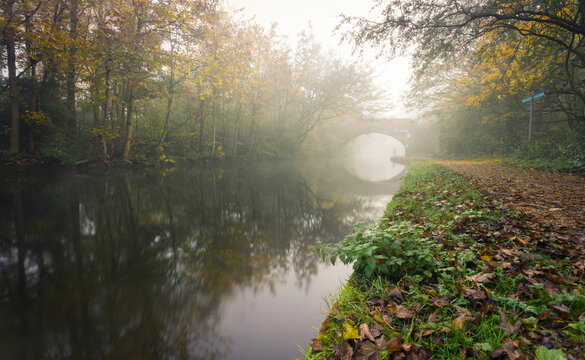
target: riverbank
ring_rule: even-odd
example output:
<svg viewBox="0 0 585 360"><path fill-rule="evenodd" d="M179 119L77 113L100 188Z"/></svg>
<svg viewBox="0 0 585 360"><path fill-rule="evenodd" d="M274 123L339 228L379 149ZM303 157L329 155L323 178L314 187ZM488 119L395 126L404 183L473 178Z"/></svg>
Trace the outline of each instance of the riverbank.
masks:
<svg viewBox="0 0 585 360"><path fill-rule="evenodd" d="M355 233L334 246L322 246L323 255L347 262L355 261L356 271L346 286L331 301L329 315L305 355L306 359L440 359L486 358L513 359L585 359L585 247L585 225L582 220L585 183L582 177L488 164L453 162L442 165L426 162L415 164L387 209L384 218L376 228L357 228ZM537 185L539 189L532 193L526 189ZM445 166L465 176L460 176Z"/></svg>

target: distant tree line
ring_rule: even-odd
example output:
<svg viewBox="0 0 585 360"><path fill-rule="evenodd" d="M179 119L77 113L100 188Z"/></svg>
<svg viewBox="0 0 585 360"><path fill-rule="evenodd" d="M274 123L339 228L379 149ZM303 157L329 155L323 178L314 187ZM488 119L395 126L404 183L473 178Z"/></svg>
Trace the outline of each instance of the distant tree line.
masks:
<svg viewBox="0 0 585 360"><path fill-rule="evenodd" d="M434 119L441 130L442 145L446 151L453 153L504 153L512 151L527 140L529 105L521 100L542 91L546 95L535 104L535 139L548 139L552 132L568 128L573 132L584 132L585 122L585 1L569 0L550 1L534 0L440 0L392 0L379 2L380 17L371 19L345 17L344 24L349 26L347 34L357 45L374 44L381 47L390 54L407 53L412 56L415 72L412 81L411 103L423 111L423 117Z"/></svg>
<svg viewBox="0 0 585 360"><path fill-rule="evenodd" d="M0 59L0 112L1 116L0 145L2 156L27 156L69 162L85 159L169 162L171 158L206 159L281 156L312 152L310 140L322 123L348 116L360 116L369 110L375 95L370 73L357 64L345 61L323 49L308 31L299 35L298 45L293 49L271 29L264 29L251 21L237 19L237 14L224 11L217 0L35 0L1 0L0 28L3 48Z"/></svg>

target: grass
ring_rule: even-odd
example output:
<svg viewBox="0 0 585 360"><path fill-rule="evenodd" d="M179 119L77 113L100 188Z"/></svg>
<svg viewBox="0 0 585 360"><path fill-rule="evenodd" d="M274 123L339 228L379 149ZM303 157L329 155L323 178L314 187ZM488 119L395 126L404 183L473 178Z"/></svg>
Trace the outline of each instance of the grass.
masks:
<svg viewBox="0 0 585 360"><path fill-rule="evenodd" d="M539 235L522 226L522 214L498 207L484 194L444 167L433 163L415 163L386 210L383 221L373 227L356 226L355 232L336 245L318 245L324 257L354 264L355 271L350 280L336 296L330 299L329 314L312 346L303 352L305 359L334 359L347 357L350 352L362 354L366 351L377 351L380 359L388 359L401 356L438 359L487 358L503 355L512 358L535 358L539 347L546 345L538 354L544 354L547 348L557 348L578 358L585 358L585 288L582 280L573 276L570 261L551 255L526 242ZM363 331L364 323L366 328L375 329L376 345L368 344ZM390 338L403 346L391 346L386 343Z"/></svg>

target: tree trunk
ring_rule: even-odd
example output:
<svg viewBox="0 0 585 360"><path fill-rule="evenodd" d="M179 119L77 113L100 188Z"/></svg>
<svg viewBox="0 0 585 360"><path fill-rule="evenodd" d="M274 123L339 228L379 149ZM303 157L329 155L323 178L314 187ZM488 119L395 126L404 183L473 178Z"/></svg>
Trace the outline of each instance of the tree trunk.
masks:
<svg viewBox="0 0 585 360"><path fill-rule="evenodd" d="M19 95L17 86L16 63L15 41L12 34L6 33L4 35L4 41L7 51L7 61L9 82L8 80L10 92L9 90L9 95L11 119L10 151L14 153L18 153L20 149L20 145L19 141L20 135L20 119L18 99ZM11 15L12 11L12 4L6 7L10 12L6 11L7 14Z"/></svg>
<svg viewBox="0 0 585 360"><path fill-rule="evenodd" d="M241 102L238 102L238 108L236 116L235 131L234 148L233 146L232 156L236 156L237 151L238 139L239 131L239 127L241 115L241 106L242 108Z"/></svg>
<svg viewBox="0 0 585 360"><path fill-rule="evenodd" d="M79 19L78 8L78 0L70 0L69 18L70 24L69 33L70 41L68 55L66 76L66 102L69 113L67 119L67 126L70 136L77 137L76 98L75 100L76 90L76 59L75 59L77 52L75 41L77 38L77 28Z"/></svg>
<svg viewBox="0 0 585 360"><path fill-rule="evenodd" d="M25 21L25 29L27 36L27 40L25 40L25 44L27 56L28 65L30 69L30 82L28 110L31 112L37 112L37 101L36 78L36 65L37 61L32 57L33 49L30 39L33 33L31 21L32 14L26 14ZM35 125L29 127L28 138L29 153L34 155L35 149Z"/></svg>
<svg viewBox="0 0 585 360"><path fill-rule="evenodd" d="M165 121L163 126L163 130L161 136L158 146L161 150L164 143L170 124L170 116L172 107L173 99L172 95L169 94L168 100L167 103L167 107L165 117Z"/></svg>
<svg viewBox="0 0 585 360"><path fill-rule="evenodd" d="M213 157L215 153L216 137L216 126L215 111L216 105L215 101L213 101L212 108L212 122L213 128L212 143L212 147L211 151L210 158L214 158Z"/></svg>
<svg viewBox="0 0 585 360"><path fill-rule="evenodd" d="M256 132L257 128L256 122L256 116L257 112L256 105L252 104L252 120L250 130L250 144L249 146L247 155L249 156L252 152L254 145Z"/></svg>
<svg viewBox="0 0 585 360"><path fill-rule="evenodd" d="M110 90L110 75L111 71L110 66L110 59L107 59L105 63L106 68L105 79L105 88L102 119L101 126L102 133L99 134L99 140L101 144L102 150L103 161L108 161L108 148L106 138L106 134L108 126L108 122L110 110L109 104ZM100 127L100 123L96 123L96 127Z"/></svg>
<svg viewBox="0 0 585 360"><path fill-rule="evenodd" d="M126 130L125 137L122 154L122 159L127 159L129 156L131 144L133 136L134 108L135 99L134 98L134 88L132 84L129 84L128 89L127 105L126 124Z"/></svg>
<svg viewBox="0 0 585 360"><path fill-rule="evenodd" d="M199 154L202 155L203 155L203 140L204 120L204 106L205 104L202 100L201 106L199 118L200 118L200 122L199 141Z"/></svg>
<svg viewBox="0 0 585 360"><path fill-rule="evenodd" d="M170 117L172 106L173 101L174 79L174 66L175 68L174 59L174 43L171 43L170 54L170 77L168 87L168 95L167 106L164 125L163 124L163 129L159 143L158 147L162 149L170 124ZM171 36L171 42L172 40L172 34Z"/></svg>

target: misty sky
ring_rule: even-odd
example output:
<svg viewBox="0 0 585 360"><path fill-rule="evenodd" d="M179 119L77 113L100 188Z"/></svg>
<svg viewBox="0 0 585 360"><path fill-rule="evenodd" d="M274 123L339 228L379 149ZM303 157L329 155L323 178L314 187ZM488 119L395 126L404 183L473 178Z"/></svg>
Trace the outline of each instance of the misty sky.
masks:
<svg viewBox="0 0 585 360"><path fill-rule="evenodd" d="M277 29L278 33L287 36L293 44L297 35L302 29L307 29L310 23L317 39L329 47L336 49L348 56L351 52L351 46L347 44L340 45L340 34L332 34L339 21L338 17L341 13L351 16L365 16L369 14L373 2L366 0L225 0L229 7L236 9L242 8L246 17L254 16L257 23L268 29L274 22L278 23ZM390 111L389 116L407 116L406 111L402 108L401 101L402 94L407 88L407 82L411 71L406 58L399 58L391 61L386 58L376 59L376 51L366 51L363 55L368 63L376 69L376 84L389 94L389 101L395 104L395 108Z"/></svg>

